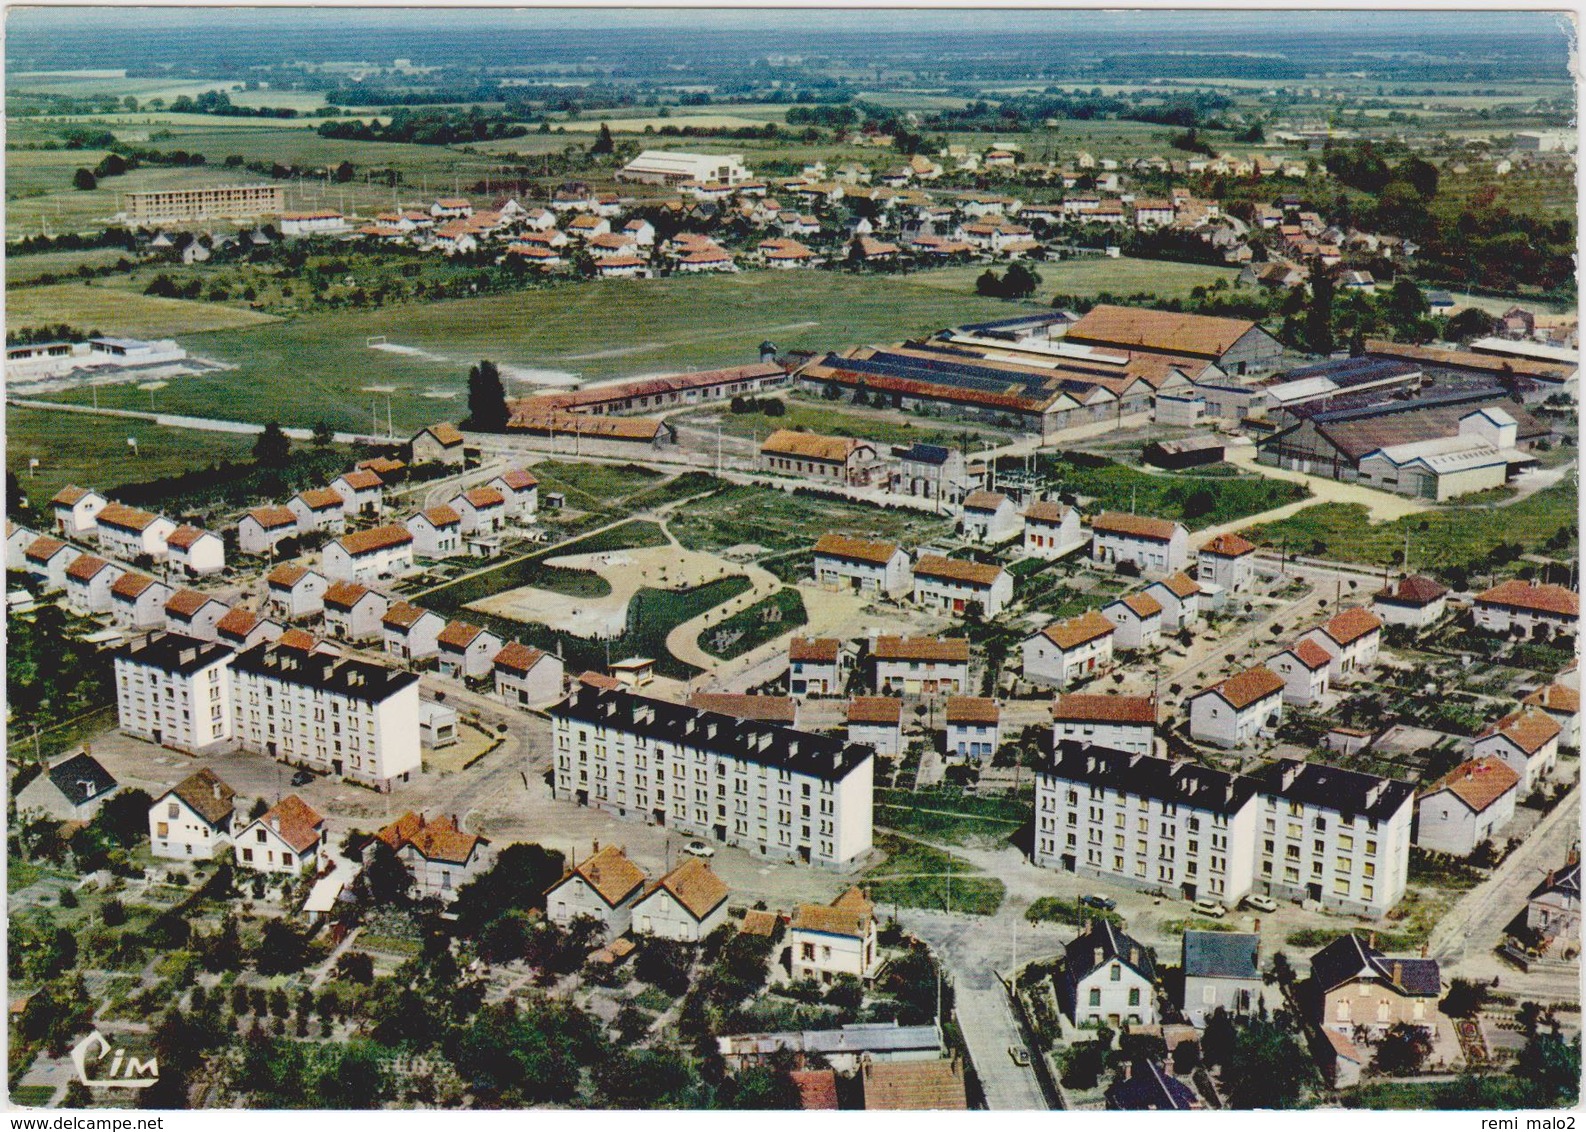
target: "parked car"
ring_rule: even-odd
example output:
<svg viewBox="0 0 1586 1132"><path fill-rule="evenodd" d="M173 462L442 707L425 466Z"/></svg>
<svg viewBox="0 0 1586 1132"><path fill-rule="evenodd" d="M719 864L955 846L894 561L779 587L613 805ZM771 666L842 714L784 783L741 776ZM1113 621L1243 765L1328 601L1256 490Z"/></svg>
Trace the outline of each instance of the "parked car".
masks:
<svg viewBox="0 0 1586 1132"><path fill-rule="evenodd" d="M301 787L313 782L315 777L311 772L306 769L300 769L291 777L290 784L294 787Z"/></svg>
<svg viewBox="0 0 1586 1132"><path fill-rule="evenodd" d="M1220 903L1214 900L1205 898L1195 900L1192 904L1193 910L1198 914L1214 919L1221 918L1226 915L1227 909Z"/></svg>
<svg viewBox="0 0 1586 1132"><path fill-rule="evenodd" d="M697 840L690 843L684 847L684 852L697 857L710 858L714 856L716 851L714 847L702 841Z"/></svg>
<svg viewBox="0 0 1586 1132"><path fill-rule="evenodd" d="M1016 1065L1023 1067L1030 1065L1031 1061L1030 1055L1026 1048L1016 1046L1009 1046L1009 1052L1010 1056Z"/></svg>
<svg viewBox="0 0 1586 1132"><path fill-rule="evenodd" d="M1278 909L1278 903L1268 896L1252 894L1244 897L1244 904L1252 909L1266 913L1275 913Z"/></svg>
<svg viewBox="0 0 1586 1132"><path fill-rule="evenodd" d="M1114 911L1117 906L1116 900L1101 894L1087 894L1081 896L1077 902L1081 905L1105 911Z"/></svg>

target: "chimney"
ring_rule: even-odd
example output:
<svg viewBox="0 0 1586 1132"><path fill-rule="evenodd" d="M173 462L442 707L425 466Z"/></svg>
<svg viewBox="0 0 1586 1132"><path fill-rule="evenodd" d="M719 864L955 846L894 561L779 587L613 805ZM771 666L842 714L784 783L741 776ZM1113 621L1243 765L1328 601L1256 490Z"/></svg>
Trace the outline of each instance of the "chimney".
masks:
<svg viewBox="0 0 1586 1132"><path fill-rule="evenodd" d="M1393 964L1392 971L1392 977L1395 984L1402 985L1403 966L1401 961L1396 960Z"/></svg>
<svg viewBox="0 0 1586 1132"><path fill-rule="evenodd" d="M1368 934L1368 946L1372 951L1376 951L1376 944L1377 936L1374 930Z"/></svg>
<svg viewBox="0 0 1586 1132"><path fill-rule="evenodd" d="M1291 788L1299 775L1301 767L1299 762L1287 759L1284 764L1281 779L1282 789L1286 790Z"/></svg>
<svg viewBox="0 0 1586 1132"><path fill-rule="evenodd" d="M592 843L592 852L597 854L600 850L600 844L598 840L594 840Z"/></svg>
<svg viewBox="0 0 1586 1132"><path fill-rule="evenodd" d="M217 781L212 786L213 795L216 800L220 800L222 795L221 784Z"/></svg>

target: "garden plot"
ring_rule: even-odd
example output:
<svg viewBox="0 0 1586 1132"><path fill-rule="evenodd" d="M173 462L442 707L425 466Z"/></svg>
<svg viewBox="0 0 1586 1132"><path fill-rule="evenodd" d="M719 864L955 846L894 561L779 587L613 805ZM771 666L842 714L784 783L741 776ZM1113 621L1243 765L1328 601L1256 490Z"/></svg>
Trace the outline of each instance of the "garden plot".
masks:
<svg viewBox="0 0 1586 1132"><path fill-rule="evenodd" d="M719 556L670 545L553 557L545 561L550 566L596 573L608 583L612 592L602 597L572 596L533 586L521 587L470 603L467 608L513 620L540 623L557 630L592 639L620 636L626 627L630 600L641 587L670 588L695 587L740 571Z"/></svg>

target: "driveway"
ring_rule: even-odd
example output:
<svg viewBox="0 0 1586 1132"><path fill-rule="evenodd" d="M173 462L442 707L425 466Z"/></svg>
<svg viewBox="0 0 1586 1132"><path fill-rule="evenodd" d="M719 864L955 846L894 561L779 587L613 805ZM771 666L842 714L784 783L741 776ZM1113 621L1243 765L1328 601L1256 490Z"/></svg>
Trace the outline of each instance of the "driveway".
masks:
<svg viewBox="0 0 1586 1132"><path fill-rule="evenodd" d="M1285 480L1305 485L1312 491L1312 498L1303 502L1305 506L1322 502L1359 504L1365 507L1372 522L1386 522L1434 509L1433 505L1419 500L1325 477L1259 464L1253 446L1228 450L1226 461L1246 471L1268 478ZM1283 517L1270 512L1244 519L1215 530L1231 530Z"/></svg>

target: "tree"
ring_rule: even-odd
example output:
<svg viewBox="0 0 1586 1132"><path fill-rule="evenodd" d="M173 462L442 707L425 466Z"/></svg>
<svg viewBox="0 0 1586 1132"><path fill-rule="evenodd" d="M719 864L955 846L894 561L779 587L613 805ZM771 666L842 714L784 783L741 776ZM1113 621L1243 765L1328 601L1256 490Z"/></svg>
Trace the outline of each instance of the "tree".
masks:
<svg viewBox="0 0 1586 1132"><path fill-rule="evenodd" d="M91 829L103 835L120 847L129 848L145 840L148 835L148 819L153 800L147 791L140 789L131 789L118 792L106 800L90 824Z"/></svg>
<svg viewBox="0 0 1586 1132"><path fill-rule="evenodd" d="M355 891L361 899L376 907L408 904L413 881L410 870L393 849L383 841L373 840L367 852L367 861L355 884Z"/></svg>
<svg viewBox="0 0 1586 1132"><path fill-rule="evenodd" d="M1496 324L1496 319L1486 312L1474 307L1466 307L1449 318L1444 335L1448 341L1466 342L1493 334Z"/></svg>
<svg viewBox="0 0 1586 1132"><path fill-rule="evenodd" d="M1432 1049L1431 1033L1427 1028L1400 1022L1390 1027L1376 1049L1373 1065L1378 1072L1389 1075L1403 1076L1418 1073Z"/></svg>
<svg viewBox="0 0 1586 1132"><path fill-rule="evenodd" d="M94 174L87 168L78 168L74 174L72 183L77 190L86 191L91 191L97 188L97 180Z"/></svg>
<svg viewBox="0 0 1586 1132"><path fill-rule="evenodd" d="M1528 1039L1517 1060L1513 1074L1529 1083L1533 1091L1533 1102L1540 1107L1552 1107L1575 1103L1578 1097L1581 1072L1581 1038L1564 1039L1555 1021L1549 1029L1537 1029Z"/></svg>
<svg viewBox="0 0 1586 1132"><path fill-rule="evenodd" d="M1034 292L1040 281L1039 276L1020 262L1015 262L1007 270L1001 284L1001 290L1004 297L1015 298L1026 298Z"/></svg>
<svg viewBox="0 0 1586 1132"><path fill-rule="evenodd" d="M592 156L609 155L614 152L614 141L608 125L604 122L600 124L597 136L589 151Z"/></svg>
<svg viewBox="0 0 1586 1132"><path fill-rule="evenodd" d="M290 440L284 433L279 423L272 420L266 424L263 431L257 437L252 452L255 461L265 468L276 470L282 469L287 465L290 454Z"/></svg>
<svg viewBox="0 0 1586 1132"><path fill-rule="evenodd" d="M312 442L315 447L322 448L329 447L334 441L334 431L329 423L322 420L314 425L312 433Z"/></svg>
<svg viewBox="0 0 1586 1132"><path fill-rule="evenodd" d="M502 912L544 909L545 891L563 875L565 857L559 852L529 842L508 845L498 853L491 869L460 889L454 907L458 935L473 936Z"/></svg>
<svg viewBox="0 0 1586 1132"><path fill-rule="evenodd" d="M308 958L307 938L283 920L268 920L264 926L259 947L255 953L255 965L260 974L269 975L294 973L302 969ZM273 1013L284 1014L284 1010L279 1012L272 1010Z"/></svg>
<svg viewBox="0 0 1586 1132"><path fill-rule="evenodd" d="M1334 290L1333 279L1318 260L1311 265L1310 288L1310 299L1304 321L1304 343L1307 350L1318 355L1331 353L1334 344L1332 327Z"/></svg>
<svg viewBox="0 0 1586 1132"><path fill-rule="evenodd" d="M1259 1017L1250 1019L1237 1031L1231 1054L1222 1066L1222 1079L1230 1106L1239 1109L1275 1109L1292 1107L1300 1098L1309 1076L1309 1058L1293 1037L1273 1020Z"/></svg>
<svg viewBox="0 0 1586 1132"><path fill-rule="evenodd" d="M25 519L29 517L30 506L26 495L14 471L7 470L6 477L6 495L5 506L7 515Z"/></svg>
<svg viewBox="0 0 1586 1132"><path fill-rule="evenodd" d="M686 944L658 938L650 938L644 941L634 965L634 976L674 997L680 996L688 991L694 950Z"/></svg>
<svg viewBox="0 0 1586 1132"><path fill-rule="evenodd" d="M1003 281L993 270L989 268L976 279L976 293L981 296L988 297L1003 297Z"/></svg>
<svg viewBox="0 0 1586 1132"><path fill-rule="evenodd" d="M506 393L500 377L498 367L492 361L482 360L479 364L470 368L468 379L469 426L478 431L495 432L504 432L510 416L506 401Z"/></svg>
<svg viewBox="0 0 1586 1132"><path fill-rule="evenodd" d="M1473 981L1461 978L1455 978L1450 985L1450 990L1440 1005L1441 1011L1449 1017L1462 1018L1474 1017L1485 1005L1488 995L1487 983Z"/></svg>
<svg viewBox="0 0 1586 1132"><path fill-rule="evenodd" d="M1210 1066L1225 1066L1233 1053L1238 1035L1230 1017L1224 1008L1218 1007L1207 1019L1206 1027L1201 1041L1203 1061Z"/></svg>

